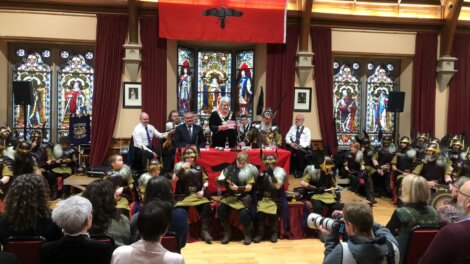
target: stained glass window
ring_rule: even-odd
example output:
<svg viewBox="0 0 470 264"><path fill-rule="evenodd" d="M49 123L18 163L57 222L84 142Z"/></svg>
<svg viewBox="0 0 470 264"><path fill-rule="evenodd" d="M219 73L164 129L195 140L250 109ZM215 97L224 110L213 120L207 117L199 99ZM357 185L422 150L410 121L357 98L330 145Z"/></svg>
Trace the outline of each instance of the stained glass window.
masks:
<svg viewBox="0 0 470 264"><path fill-rule="evenodd" d="M88 60L83 55L77 54L72 56L62 57L66 62L60 68L58 72L57 113L57 128L58 138L68 135L70 117L73 116L92 115L93 84L94 76L94 71ZM69 53L69 52L63 50L62 54ZM87 56L92 59L94 56Z"/></svg>
<svg viewBox="0 0 470 264"><path fill-rule="evenodd" d="M178 73L177 96L177 102L178 110L181 114L187 111L192 111L191 107L192 103L193 89L192 89L194 81L193 82L194 64L194 58L193 51L189 49L180 47L178 50Z"/></svg>
<svg viewBox="0 0 470 264"><path fill-rule="evenodd" d="M371 74L367 79L367 102L366 125L366 131L368 134L373 145L379 144L378 133L382 130L383 136L388 135L392 136L394 132L394 113L387 112L387 105L390 91L394 91L394 81L389 77L394 68L392 64L387 65L389 66L381 65L372 68Z"/></svg>
<svg viewBox="0 0 470 264"><path fill-rule="evenodd" d="M340 148L342 147L346 148L351 144L355 137L360 132L361 110L360 112L362 102L361 97L360 81L356 71L359 69L358 65L353 64L354 68L345 63L341 65L335 62L335 74L333 77L333 102L335 122L338 143Z"/></svg>
<svg viewBox="0 0 470 264"><path fill-rule="evenodd" d="M354 137L362 138L366 136L363 131L367 133L372 145L380 145L379 132L384 136L395 136L395 114L387 111L388 100L390 92L397 90L397 85L395 75L398 71L395 69L395 65L399 65L399 60L395 59L375 58L370 59L347 57L337 57L333 63L334 74L333 77L333 107L336 129L338 145L340 149L348 149L350 144L357 139Z"/></svg>
<svg viewBox="0 0 470 264"><path fill-rule="evenodd" d="M29 136L32 129L44 129L45 135L42 137L46 140L50 139L51 121L51 67L45 62L40 52L36 51L27 52L25 49L18 49L15 54L21 59L14 67L12 73L12 79L15 81L28 81L32 83L33 100L32 104L27 106L27 117L25 118L26 114L22 106L13 104L12 118L13 122L13 132L23 139L25 122L27 127L26 133L26 138L29 139Z"/></svg>
<svg viewBox="0 0 470 264"><path fill-rule="evenodd" d="M231 69L232 63L232 54L228 52L200 51L198 54L198 69L197 92L197 114L203 117L208 116L215 110L221 97L226 96L231 97L232 73Z"/></svg>
<svg viewBox="0 0 470 264"><path fill-rule="evenodd" d="M254 65L254 53L253 49L248 51L242 51L237 53L236 60L236 67L237 71L236 80L236 90L234 96L237 100L237 104L235 104L235 109L238 115L245 115L251 119L253 111L254 85L253 79L254 75L253 69Z"/></svg>

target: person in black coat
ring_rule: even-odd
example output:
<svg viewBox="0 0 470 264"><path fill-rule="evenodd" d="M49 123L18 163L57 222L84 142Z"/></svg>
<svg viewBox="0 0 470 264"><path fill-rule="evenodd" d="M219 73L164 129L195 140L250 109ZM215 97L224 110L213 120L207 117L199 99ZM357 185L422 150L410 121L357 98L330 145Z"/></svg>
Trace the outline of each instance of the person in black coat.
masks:
<svg viewBox="0 0 470 264"><path fill-rule="evenodd" d="M230 148L236 147L237 142L237 138L236 119L235 115L230 109L230 99L227 97L222 97L218 106L218 110L213 111L209 119L209 126L212 133L212 147L224 147L228 139Z"/></svg>
<svg viewBox="0 0 470 264"><path fill-rule="evenodd" d="M100 242L91 239L88 234L88 230L92 225L92 205L90 201L85 198L77 196L73 196L59 203L52 213L52 218L55 223L63 229L65 235L62 240L43 244L41 248L40 255L41 263L53 264L66 263L73 264L77 263L109 264L114 249L113 245Z"/></svg>
<svg viewBox="0 0 470 264"><path fill-rule="evenodd" d="M194 124L195 114L192 112L186 112L184 115L184 124L177 126L175 130L174 142L176 147L185 147L189 145L197 145L201 148L203 148L205 143L204 135L203 134L203 130L201 126Z"/></svg>

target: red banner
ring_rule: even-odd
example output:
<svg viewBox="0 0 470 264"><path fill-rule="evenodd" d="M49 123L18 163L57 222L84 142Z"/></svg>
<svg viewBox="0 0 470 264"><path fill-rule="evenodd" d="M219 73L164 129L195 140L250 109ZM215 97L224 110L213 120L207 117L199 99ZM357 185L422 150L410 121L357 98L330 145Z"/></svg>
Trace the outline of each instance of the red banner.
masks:
<svg viewBox="0 0 470 264"><path fill-rule="evenodd" d="M159 33L162 38L181 40L216 41L241 42L266 43L285 43L286 11L286 0L160 0L158 4L159 12Z"/></svg>

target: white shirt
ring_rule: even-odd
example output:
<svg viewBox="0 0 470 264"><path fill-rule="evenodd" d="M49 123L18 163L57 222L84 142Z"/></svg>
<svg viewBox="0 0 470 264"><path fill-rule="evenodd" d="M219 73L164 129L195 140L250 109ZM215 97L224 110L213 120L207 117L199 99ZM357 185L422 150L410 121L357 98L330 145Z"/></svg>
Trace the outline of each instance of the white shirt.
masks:
<svg viewBox="0 0 470 264"><path fill-rule="evenodd" d="M155 263L162 264L184 264L185 262L183 256L180 254L171 252L164 248L160 242L147 242L142 239L128 246L122 246L117 248L113 253L111 261L111 264L151 264Z"/></svg>
<svg viewBox="0 0 470 264"><path fill-rule="evenodd" d="M299 145L304 148L310 147L311 143L311 134L310 129L302 125L303 129L299 139ZM293 124L286 135L285 140L287 145L288 144L295 143L297 130L297 126Z"/></svg>
<svg viewBox="0 0 470 264"><path fill-rule="evenodd" d="M141 123L139 123L134 129L132 134L134 143L134 147L142 149L150 152L154 152L152 150L147 147L151 145L152 144L148 140L147 134L145 126ZM161 138L165 138L167 135L167 133L161 133L153 126L149 124L148 126L147 124L148 133L149 131L150 140L152 140L154 135L155 136Z"/></svg>

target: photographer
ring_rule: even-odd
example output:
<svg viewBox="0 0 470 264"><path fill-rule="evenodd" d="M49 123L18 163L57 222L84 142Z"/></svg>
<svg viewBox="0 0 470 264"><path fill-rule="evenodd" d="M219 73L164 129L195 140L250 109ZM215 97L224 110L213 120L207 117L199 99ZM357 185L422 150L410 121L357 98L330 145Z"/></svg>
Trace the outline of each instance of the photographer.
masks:
<svg viewBox="0 0 470 264"><path fill-rule="evenodd" d="M340 242L338 236L323 228L319 228L325 237L325 257L323 263L399 263L400 255L397 241L389 230L373 222L373 217L371 209L368 204L357 202L353 202L346 205L343 211L343 215L346 232L349 238L347 242Z"/></svg>

